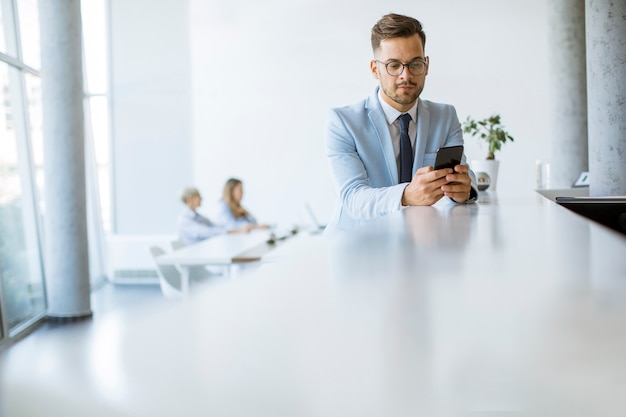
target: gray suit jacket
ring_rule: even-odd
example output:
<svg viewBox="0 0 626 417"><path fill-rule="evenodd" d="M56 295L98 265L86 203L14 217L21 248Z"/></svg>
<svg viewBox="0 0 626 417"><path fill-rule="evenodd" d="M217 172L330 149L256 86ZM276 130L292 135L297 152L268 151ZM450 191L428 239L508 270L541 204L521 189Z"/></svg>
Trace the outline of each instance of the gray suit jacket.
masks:
<svg viewBox="0 0 626 417"><path fill-rule="evenodd" d="M398 184L398 172L391 137L386 119L378 98L378 86L368 98L355 104L330 110L327 123L326 151L338 196L338 201L328 227L329 231L336 229L351 229L362 221L386 215L401 209L401 198L406 184ZM434 165L437 148L463 144L462 128L453 106L420 99L418 103L417 120L417 131L413 169L413 175L420 167ZM474 173L470 171L473 189L477 190ZM465 154L461 163L466 163Z"/></svg>

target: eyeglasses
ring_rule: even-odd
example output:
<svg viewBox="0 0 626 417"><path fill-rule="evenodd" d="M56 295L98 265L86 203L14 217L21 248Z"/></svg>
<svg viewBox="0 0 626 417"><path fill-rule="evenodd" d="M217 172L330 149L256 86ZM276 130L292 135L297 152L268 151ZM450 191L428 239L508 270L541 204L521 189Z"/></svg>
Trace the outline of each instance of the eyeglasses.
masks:
<svg viewBox="0 0 626 417"><path fill-rule="evenodd" d="M377 62L385 66L387 73L391 76L400 76L403 72L405 67L407 67L409 72L414 76L417 76L423 74L427 66L427 62L420 60L414 60L407 64L405 64L399 61L391 61L386 63L378 60L374 60Z"/></svg>

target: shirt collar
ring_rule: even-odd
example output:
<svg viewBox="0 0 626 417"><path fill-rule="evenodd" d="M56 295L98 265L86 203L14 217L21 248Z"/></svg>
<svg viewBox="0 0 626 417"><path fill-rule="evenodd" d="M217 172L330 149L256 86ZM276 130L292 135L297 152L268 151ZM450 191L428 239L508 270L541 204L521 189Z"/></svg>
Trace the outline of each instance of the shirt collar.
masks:
<svg viewBox="0 0 626 417"><path fill-rule="evenodd" d="M417 106L419 99L415 102L413 106L406 112L401 112L394 108L386 102L384 100L382 97L382 91L379 87L378 94L378 99L380 103L388 124L392 124L401 114L408 113L416 124Z"/></svg>
<svg viewBox="0 0 626 417"><path fill-rule="evenodd" d="M185 205L182 210L183 215L188 218L193 219L196 217L197 213L196 211L192 210L189 206Z"/></svg>

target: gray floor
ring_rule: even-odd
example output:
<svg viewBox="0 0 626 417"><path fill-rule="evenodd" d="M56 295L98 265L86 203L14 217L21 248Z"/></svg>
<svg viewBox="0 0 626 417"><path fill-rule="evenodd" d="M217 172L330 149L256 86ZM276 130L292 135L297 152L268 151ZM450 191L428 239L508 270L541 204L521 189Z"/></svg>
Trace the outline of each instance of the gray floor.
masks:
<svg viewBox="0 0 626 417"><path fill-rule="evenodd" d="M163 298L159 285L136 285L106 283L92 292L91 299L92 317L75 322L61 324L44 321L17 339L0 345L0 354L6 355L11 354L11 360L20 358L27 359L30 354L23 354L22 351L30 351L32 355L41 351L41 335L58 329L72 327L81 328L88 333L92 324L110 314L123 314L139 307Z"/></svg>

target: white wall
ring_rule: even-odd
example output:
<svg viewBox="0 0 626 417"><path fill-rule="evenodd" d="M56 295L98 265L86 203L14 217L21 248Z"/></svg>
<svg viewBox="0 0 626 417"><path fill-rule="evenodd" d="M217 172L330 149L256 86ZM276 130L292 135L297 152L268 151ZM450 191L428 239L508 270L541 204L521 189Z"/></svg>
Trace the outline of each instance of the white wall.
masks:
<svg viewBox="0 0 626 417"><path fill-rule="evenodd" d="M549 157L549 134L546 0L517 1L513 0L443 0L432 2L366 0L358 2L315 0L302 1L274 0L255 2L248 0L191 0L190 7L194 129L194 166L196 183L203 191L207 204L218 198L224 181L229 176L241 177L246 184L244 203L262 221L287 223L296 222L304 202L310 202L323 221L330 216L334 194L323 149L326 114L330 107L353 103L367 96L376 83L369 73L369 61L372 55L369 39L371 26L384 14L394 12L410 15L423 22L427 35L426 52L432 61L422 98L454 104L462 121L468 115L482 118L498 112L517 142L507 144L497 158L501 160L498 193L506 193L535 187L535 159ZM466 138L466 152L469 159L485 158L486 150L474 138Z"/></svg>
<svg viewBox="0 0 626 417"><path fill-rule="evenodd" d="M150 233L172 233L176 227L176 220L181 204L178 198L181 188L194 180L191 164L192 135L189 27L189 12L186 0L110 0L111 28L111 75L110 90L111 98L113 193L113 231L121 234Z"/></svg>
<svg viewBox="0 0 626 417"><path fill-rule="evenodd" d="M426 52L431 64L422 98L454 104L461 119L469 115L482 118L498 111L517 142L507 144L497 157L502 161L497 193L516 192L519 188L532 189L535 185L535 159L549 157L549 123L546 0L441 0L437 1L323 0L132 0L111 0L113 117L116 229L119 233L175 233L175 218L181 206L177 196L182 186L195 185L203 192L206 212L220 196L223 183L231 175L245 180L245 204L261 221L286 225L307 220L303 216L304 202L309 202L323 222L331 215L334 193L324 152L324 130L328 108L353 103L367 96L376 84L369 72L371 26L388 11L408 14L422 20L427 34ZM465 141L468 159L482 158L487 152L473 139Z"/></svg>

